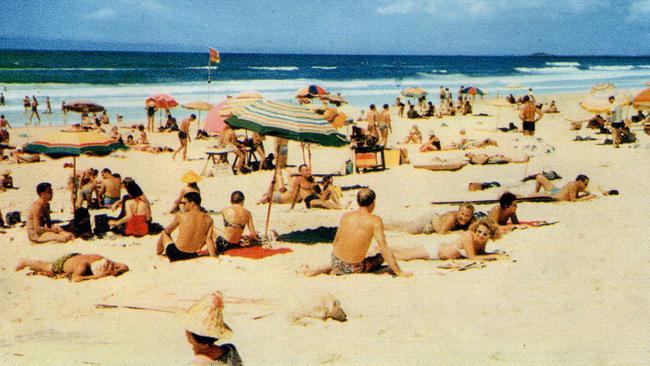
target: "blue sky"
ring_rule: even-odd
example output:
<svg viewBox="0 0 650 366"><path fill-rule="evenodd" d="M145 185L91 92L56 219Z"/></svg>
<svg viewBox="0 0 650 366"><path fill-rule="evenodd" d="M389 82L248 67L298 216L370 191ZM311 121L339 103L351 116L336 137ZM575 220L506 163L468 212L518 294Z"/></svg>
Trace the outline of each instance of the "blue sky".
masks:
<svg viewBox="0 0 650 366"><path fill-rule="evenodd" d="M377 54L424 54L428 55L453 54L511 55L544 52L559 54L595 54L650 55L650 0L445 0L307 1L93 0L64 1L50 0L12 1L3 1L0 11L0 37L12 37L100 42L147 43L162 51L202 51L211 46L226 52ZM132 50L127 44L117 47Z"/></svg>

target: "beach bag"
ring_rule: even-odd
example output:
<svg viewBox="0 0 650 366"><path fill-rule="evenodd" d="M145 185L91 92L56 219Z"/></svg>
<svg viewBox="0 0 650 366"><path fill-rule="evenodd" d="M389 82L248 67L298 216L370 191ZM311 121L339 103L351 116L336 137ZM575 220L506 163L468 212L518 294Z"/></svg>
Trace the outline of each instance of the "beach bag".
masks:
<svg viewBox="0 0 650 366"><path fill-rule="evenodd" d="M95 235L99 236L103 235L108 232L110 228L108 223L109 219L108 215L104 214L99 214L101 215L96 215L94 218L94 227L95 225L94 231L93 231Z"/></svg>
<svg viewBox="0 0 650 366"><path fill-rule="evenodd" d="M62 227L63 230L73 233L75 237L79 237L85 239L90 239L93 235L91 224L91 218L87 208L82 207L75 209L74 218L68 224Z"/></svg>
<svg viewBox="0 0 650 366"><path fill-rule="evenodd" d="M14 211L12 212L7 212L5 221L7 226L12 226L21 222L21 218L20 213L19 211Z"/></svg>
<svg viewBox="0 0 650 366"><path fill-rule="evenodd" d="M148 234L151 235L156 235L160 233L164 230L164 228L161 224L154 222L149 222L148 225Z"/></svg>

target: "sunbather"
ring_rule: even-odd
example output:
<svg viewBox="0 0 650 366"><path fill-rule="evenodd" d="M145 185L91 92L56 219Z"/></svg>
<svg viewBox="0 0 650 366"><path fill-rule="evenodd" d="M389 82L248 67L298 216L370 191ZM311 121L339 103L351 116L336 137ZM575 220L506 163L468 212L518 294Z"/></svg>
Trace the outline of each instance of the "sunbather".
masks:
<svg viewBox="0 0 650 366"><path fill-rule="evenodd" d="M467 203L462 203L457 211L450 211L441 215L434 212L429 213L412 220L408 220L404 221L400 220L390 221L386 220L385 229L389 231L393 231L404 232L412 234L429 234L434 233L445 234L455 230L465 230L475 221L474 212L474 205Z"/></svg>
<svg viewBox="0 0 650 366"><path fill-rule="evenodd" d="M37 260L30 260L24 259L19 262L15 269L19 271L25 268L35 271L37 274L52 277L60 275L67 275L74 282L97 279L109 276L118 276L130 269L126 264L112 261L100 255L94 254L86 254L72 253L62 256L53 262L49 262Z"/></svg>
<svg viewBox="0 0 650 366"><path fill-rule="evenodd" d="M494 164L520 163L529 162L529 157L527 156L522 159L511 158L501 154L492 155L484 154L474 154L469 152L464 155L469 159L469 163L479 165Z"/></svg>

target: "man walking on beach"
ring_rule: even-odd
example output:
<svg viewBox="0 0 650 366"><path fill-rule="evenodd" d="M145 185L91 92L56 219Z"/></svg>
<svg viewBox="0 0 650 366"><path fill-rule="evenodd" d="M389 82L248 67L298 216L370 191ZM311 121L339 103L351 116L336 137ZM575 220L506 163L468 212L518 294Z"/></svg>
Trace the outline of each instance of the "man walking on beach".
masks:
<svg viewBox="0 0 650 366"><path fill-rule="evenodd" d="M5 97L3 93L0 93L0 105L3 106L5 105Z"/></svg>
<svg viewBox="0 0 650 366"><path fill-rule="evenodd" d="M368 130L372 136L379 138L379 134L377 130L377 127L378 113L374 104L371 104L368 111L367 116L368 126Z"/></svg>
<svg viewBox="0 0 650 366"><path fill-rule="evenodd" d="M50 183L39 183L36 188L38 198L30 207L28 213L26 227L29 240L35 243L43 243L53 241L64 243L71 240L75 237L72 233L63 231L60 227L52 225L50 217L50 202L53 197L53 191Z"/></svg>
<svg viewBox="0 0 650 366"><path fill-rule="evenodd" d="M40 116L38 112L38 106L39 104L35 96L36 95L33 95L31 105L31 114L29 118L29 124L31 124L32 120L33 117L36 116L38 121L38 124L36 125L40 125L41 120Z"/></svg>
<svg viewBox="0 0 650 366"><path fill-rule="evenodd" d="M379 115L377 119L378 123L378 127L380 135L379 146L386 146L388 143L389 131L392 132L391 118L388 104L384 104L382 112Z"/></svg>
<svg viewBox="0 0 650 366"><path fill-rule="evenodd" d="M523 126L523 131L524 135L534 136L535 132L536 122L542 118L544 114L535 106L528 95L523 97L523 105L522 105L519 113L519 117L522 121Z"/></svg>
<svg viewBox="0 0 650 366"><path fill-rule="evenodd" d="M621 140L621 130L625 125L623 118L623 110L619 104L615 102L615 97L610 95L609 99L610 107L609 116L609 120L613 134L613 139L614 147L619 149Z"/></svg>
<svg viewBox="0 0 650 366"><path fill-rule="evenodd" d="M170 262L189 259L198 257L197 251L206 246L210 256L217 256L214 231L214 223L212 219L201 207L201 197L199 193L195 192L188 192L183 197L179 203L182 212L177 214L172 222L164 230L161 234L156 246L156 253L159 255L166 255ZM175 242L171 235L178 226L179 234Z"/></svg>
<svg viewBox="0 0 650 366"><path fill-rule="evenodd" d="M383 222L380 217L372 214L375 207L375 192L367 188L362 188L357 195L358 210L345 214L341 220L334 240L331 258L333 267L331 273L336 275L367 272L380 265L383 259L379 256L365 258L373 238L375 238L380 252L393 272L399 277L410 277L411 273L402 271L386 241L384 233Z"/></svg>
<svg viewBox="0 0 650 366"><path fill-rule="evenodd" d="M181 123L179 127L178 138L179 138L180 146L172 155L172 159L175 160L176 154L182 150L183 151L182 155L183 161L187 160L187 148L188 144L191 140L189 134L190 124L196 120L196 115L191 113L190 117L184 119Z"/></svg>

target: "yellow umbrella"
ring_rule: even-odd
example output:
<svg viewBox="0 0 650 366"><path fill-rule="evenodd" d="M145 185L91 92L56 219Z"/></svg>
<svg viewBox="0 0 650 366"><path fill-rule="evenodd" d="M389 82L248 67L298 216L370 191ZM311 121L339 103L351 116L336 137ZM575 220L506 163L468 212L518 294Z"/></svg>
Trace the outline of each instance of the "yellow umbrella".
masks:
<svg viewBox="0 0 650 366"><path fill-rule="evenodd" d="M192 110L207 111L211 109L212 109L213 105L209 103L201 101L194 101L182 105L182 107L188 109Z"/></svg>
<svg viewBox="0 0 650 366"><path fill-rule="evenodd" d="M620 92L615 95L613 93L608 95L600 93L598 96L593 94L588 96L579 103L580 107L592 113L608 113L611 109L611 105L609 102L609 96L614 95L616 104L622 106L627 106L631 104L629 95Z"/></svg>
<svg viewBox="0 0 650 366"><path fill-rule="evenodd" d="M634 108L639 109L650 109L650 88L644 90L636 96L635 96L633 100L633 104Z"/></svg>

